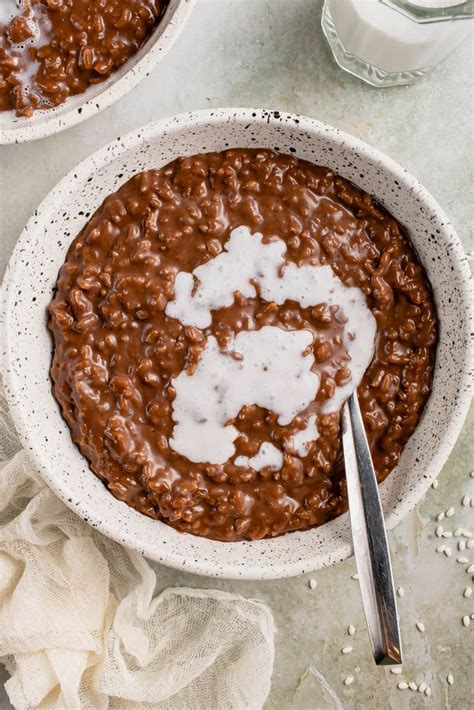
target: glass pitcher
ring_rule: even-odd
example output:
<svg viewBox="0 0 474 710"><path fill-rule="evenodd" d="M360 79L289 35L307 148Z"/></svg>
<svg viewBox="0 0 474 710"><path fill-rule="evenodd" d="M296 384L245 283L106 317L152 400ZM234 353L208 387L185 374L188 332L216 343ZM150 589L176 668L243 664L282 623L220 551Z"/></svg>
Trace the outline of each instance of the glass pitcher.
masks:
<svg viewBox="0 0 474 710"><path fill-rule="evenodd" d="M461 1L457 0L325 0L322 16L322 28L336 61L340 67L370 84L378 87L393 86L413 83L429 73L471 33L474 23L474 0Z"/></svg>

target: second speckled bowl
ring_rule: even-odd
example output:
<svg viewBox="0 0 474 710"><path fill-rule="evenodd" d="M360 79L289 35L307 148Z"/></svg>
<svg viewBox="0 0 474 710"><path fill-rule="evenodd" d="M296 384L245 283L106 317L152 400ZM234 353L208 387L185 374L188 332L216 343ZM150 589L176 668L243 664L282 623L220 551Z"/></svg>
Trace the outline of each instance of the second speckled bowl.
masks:
<svg viewBox="0 0 474 710"><path fill-rule="evenodd" d="M63 103L53 108L34 112L32 117L17 117L14 111L0 111L0 145L31 141L51 135L73 126L102 111L131 90L153 70L171 48L178 37L196 0L170 0L163 16L151 35L139 50L122 66L111 74L105 81L89 86L85 92L70 97Z"/></svg>
<svg viewBox="0 0 474 710"><path fill-rule="evenodd" d="M317 528L253 542L224 543L180 533L168 525L143 516L114 498L89 468L87 462L74 445L50 389L51 340L46 327L46 309L69 244L104 198L139 170L161 167L179 156L234 147L270 147L328 167L375 196L406 228L430 279L435 297L440 327L433 391L418 427L404 451L399 465L381 485L381 494L388 527L392 528L414 507L439 472L451 450L462 425L470 400L472 356L472 291L469 268L457 234L436 202L414 177L381 152L336 129L299 116L257 110L222 109L183 115L150 125L121 138L86 159L55 187L28 223L13 254L4 281L2 309L4 343L2 364L6 391L18 432L48 485L82 518L111 538L169 566L211 576L254 579L278 578L311 571L347 558L352 552L348 514Z"/></svg>

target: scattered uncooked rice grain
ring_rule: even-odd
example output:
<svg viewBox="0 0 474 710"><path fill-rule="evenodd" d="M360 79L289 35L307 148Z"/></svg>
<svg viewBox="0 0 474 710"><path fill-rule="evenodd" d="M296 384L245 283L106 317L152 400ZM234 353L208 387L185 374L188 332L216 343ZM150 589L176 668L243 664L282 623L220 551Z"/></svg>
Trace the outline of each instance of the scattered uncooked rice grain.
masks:
<svg viewBox="0 0 474 710"><path fill-rule="evenodd" d="M437 537L441 537L443 534L443 528L441 525L436 527L435 534Z"/></svg>
<svg viewBox="0 0 474 710"><path fill-rule="evenodd" d="M418 686L418 690L421 694L422 693L426 690L427 686L428 685L424 682L423 682Z"/></svg>
<svg viewBox="0 0 474 710"><path fill-rule="evenodd" d="M474 564L472 564L467 567L466 572L469 574L473 574L474 572Z"/></svg>
<svg viewBox="0 0 474 710"><path fill-rule="evenodd" d="M313 590L317 587L317 582L315 579L311 578L308 583L310 589Z"/></svg>
<svg viewBox="0 0 474 710"><path fill-rule="evenodd" d="M450 531L447 531L443 532L443 537L445 538L449 538L453 537L453 533Z"/></svg>
<svg viewBox="0 0 474 710"><path fill-rule="evenodd" d="M436 548L436 552L438 553L442 553L447 549L446 545L442 544Z"/></svg>
<svg viewBox="0 0 474 710"><path fill-rule="evenodd" d="M343 648L341 651L342 654L348 654L352 652L353 648L350 646Z"/></svg>
<svg viewBox="0 0 474 710"><path fill-rule="evenodd" d="M355 574L351 576L351 579L356 580L360 579L359 578L358 574Z"/></svg>
<svg viewBox="0 0 474 710"><path fill-rule="evenodd" d="M398 683L397 687L401 690L405 690L408 689L409 686L408 685L406 682L402 681L403 682Z"/></svg>
<svg viewBox="0 0 474 710"><path fill-rule="evenodd" d="M395 668L391 668L390 671L393 674L398 675L402 673L402 669L399 667L393 667Z"/></svg>
<svg viewBox="0 0 474 710"><path fill-rule="evenodd" d="M449 507L445 512L446 519L454 516L455 511L454 507Z"/></svg>
<svg viewBox="0 0 474 710"><path fill-rule="evenodd" d="M437 516L436 519L439 523L440 522L445 518L445 514L444 512L440 512Z"/></svg>
<svg viewBox="0 0 474 710"><path fill-rule="evenodd" d="M430 687L429 686L425 689L424 694L425 692L425 696L430 697L432 692Z"/></svg>
<svg viewBox="0 0 474 710"><path fill-rule="evenodd" d="M463 530L463 537L470 539L473 538L473 533L469 531L465 530Z"/></svg>
<svg viewBox="0 0 474 710"><path fill-rule="evenodd" d="M404 596L404 588L402 586L398 586L397 589L397 593L400 598Z"/></svg>
<svg viewBox="0 0 474 710"><path fill-rule="evenodd" d="M454 683L454 679L452 673L448 674L447 679L448 684L452 686Z"/></svg>
<svg viewBox="0 0 474 710"><path fill-rule="evenodd" d="M449 558L450 556L451 558L452 553L451 549L447 548L444 551L445 556Z"/></svg>
<svg viewBox="0 0 474 710"><path fill-rule="evenodd" d="M474 548L474 539L471 539L467 541L466 546L469 550L470 549Z"/></svg>
<svg viewBox="0 0 474 710"><path fill-rule="evenodd" d="M462 618L462 622L465 627L469 627L470 625L470 621L471 621L469 616L467 615L466 615Z"/></svg>
<svg viewBox="0 0 474 710"><path fill-rule="evenodd" d="M463 533L463 529L462 528L458 528L453 532L454 537L461 537Z"/></svg>
<svg viewBox="0 0 474 710"><path fill-rule="evenodd" d="M347 676L344 681L344 685L349 686L353 683L354 679L354 677L352 676Z"/></svg>
<svg viewBox="0 0 474 710"><path fill-rule="evenodd" d="M469 562L468 558L462 556L457 558L457 562L461 564L467 564Z"/></svg>
<svg viewBox="0 0 474 710"><path fill-rule="evenodd" d="M472 588L468 586L468 587L465 588L463 595L466 598L470 598L472 594Z"/></svg>
<svg viewBox="0 0 474 710"><path fill-rule="evenodd" d="M352 624L348 626L348 633L350 636L354 636L356 630L354 626Z"/></svg>
<svg viewBox="0 0 474 710"><path fill-rule="evenodd" d="M439 483L437 479L435 479L432 484L432 488L435 489L437 489L439 485Z"/></svg>
<svg viewBox="0 0 474 710"><path fill-rule="evenodd" d="M458 550L460 551L464 551L466 548L466 543L464 540L460 540L458 543Z"/></svg>
<svg viewBox="0 0 474 710"><path fill-rule="evenodd" d="M418 689L417 683L411 682L407 685L409 685L410 690L415 691L419 690Z"/></svg>
<svg viewBox="0 0 474 710"><path fill-rule="evenodd" d="M464 495L461 502L462 504L462 506L467 507L470 505L471 497L467 494L465 495Z"/></svg>
<svg viewBox="0 0 474 710"><path fill-rule="evenodd" d="M425 630L425 627L423 623L422 622L418 622L416 623L416 627L422 634Z"/></svg>
<svg viewBox="0 0 474 710"><path fill-rule="evenodd" d="M474 478L474 471L471 471L470 473L470 477L473 478Z"/></svg>

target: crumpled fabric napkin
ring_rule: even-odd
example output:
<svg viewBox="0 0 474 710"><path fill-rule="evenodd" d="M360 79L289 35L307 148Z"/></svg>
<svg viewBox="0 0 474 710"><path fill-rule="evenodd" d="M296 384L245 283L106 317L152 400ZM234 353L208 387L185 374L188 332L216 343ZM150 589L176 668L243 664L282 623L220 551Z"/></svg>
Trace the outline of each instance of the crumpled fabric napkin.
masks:
<svg viewBox="0 0 474 710"><path fill-rule="evenodd" d="M0 394L0 658L11 675L5 687L15 709L46 708L50 710L102 710L108 708L123 710L255 710L261 708L269 691L274 655L272 614L263 604L224 592L183 588L167 589L155 598L156 574L143 557L103 537L78 518L45 485L19 443L4 400Z"/></svg>

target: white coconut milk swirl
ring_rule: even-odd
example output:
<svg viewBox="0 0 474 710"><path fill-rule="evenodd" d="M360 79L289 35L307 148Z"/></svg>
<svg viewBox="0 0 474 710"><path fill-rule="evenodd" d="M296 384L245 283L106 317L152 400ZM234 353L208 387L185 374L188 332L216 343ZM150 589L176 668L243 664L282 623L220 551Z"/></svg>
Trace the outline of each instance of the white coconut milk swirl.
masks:
<svg viewBox="0 0 474 710"><path fill-rule="evenodd" d="M228 421L238 414L242 406L255 404L273 411L281 425L288 424L315 399L320 384L318 374L311 371L315 361L311 351L314 335L308 330L287 331L273 326L265 326L259 330L237 333L229 352L222 353L214 337L210 336L197 366L191 375L184 371L171 382L176 390L173 406L174 429L170 444L174 450L194 462L225 463L235 454L234 442L240 432ZM376 331L376 321L367 305L365 296L359 288L345 286L328 265L306 265L301 267L285 261L286 245L282 239L265 243L261 234L252 234L246 225L233 230L223 252L191 273L178 272L175 283L175 298L167 304L166 314L182 323L204 329L211 325L213 311L233 304L236 290L247 298L257 297L256 283L260 299L280 305L288 300L297 301L303 309L323 303L339 306L347 320L344 329L344 345L350 358L348 363L352 376L348 383L337 387L334 394L322 407L324 413L337 412L359 383L372 358ZM279 469L283 463L281 453L272 445L251 459L236 457L235 465L252 465L257 470L266 465ZM318 435L314 417L309 417L305 429L289 439L288 448L301 456L305 455L308 446Z"/></svg>

